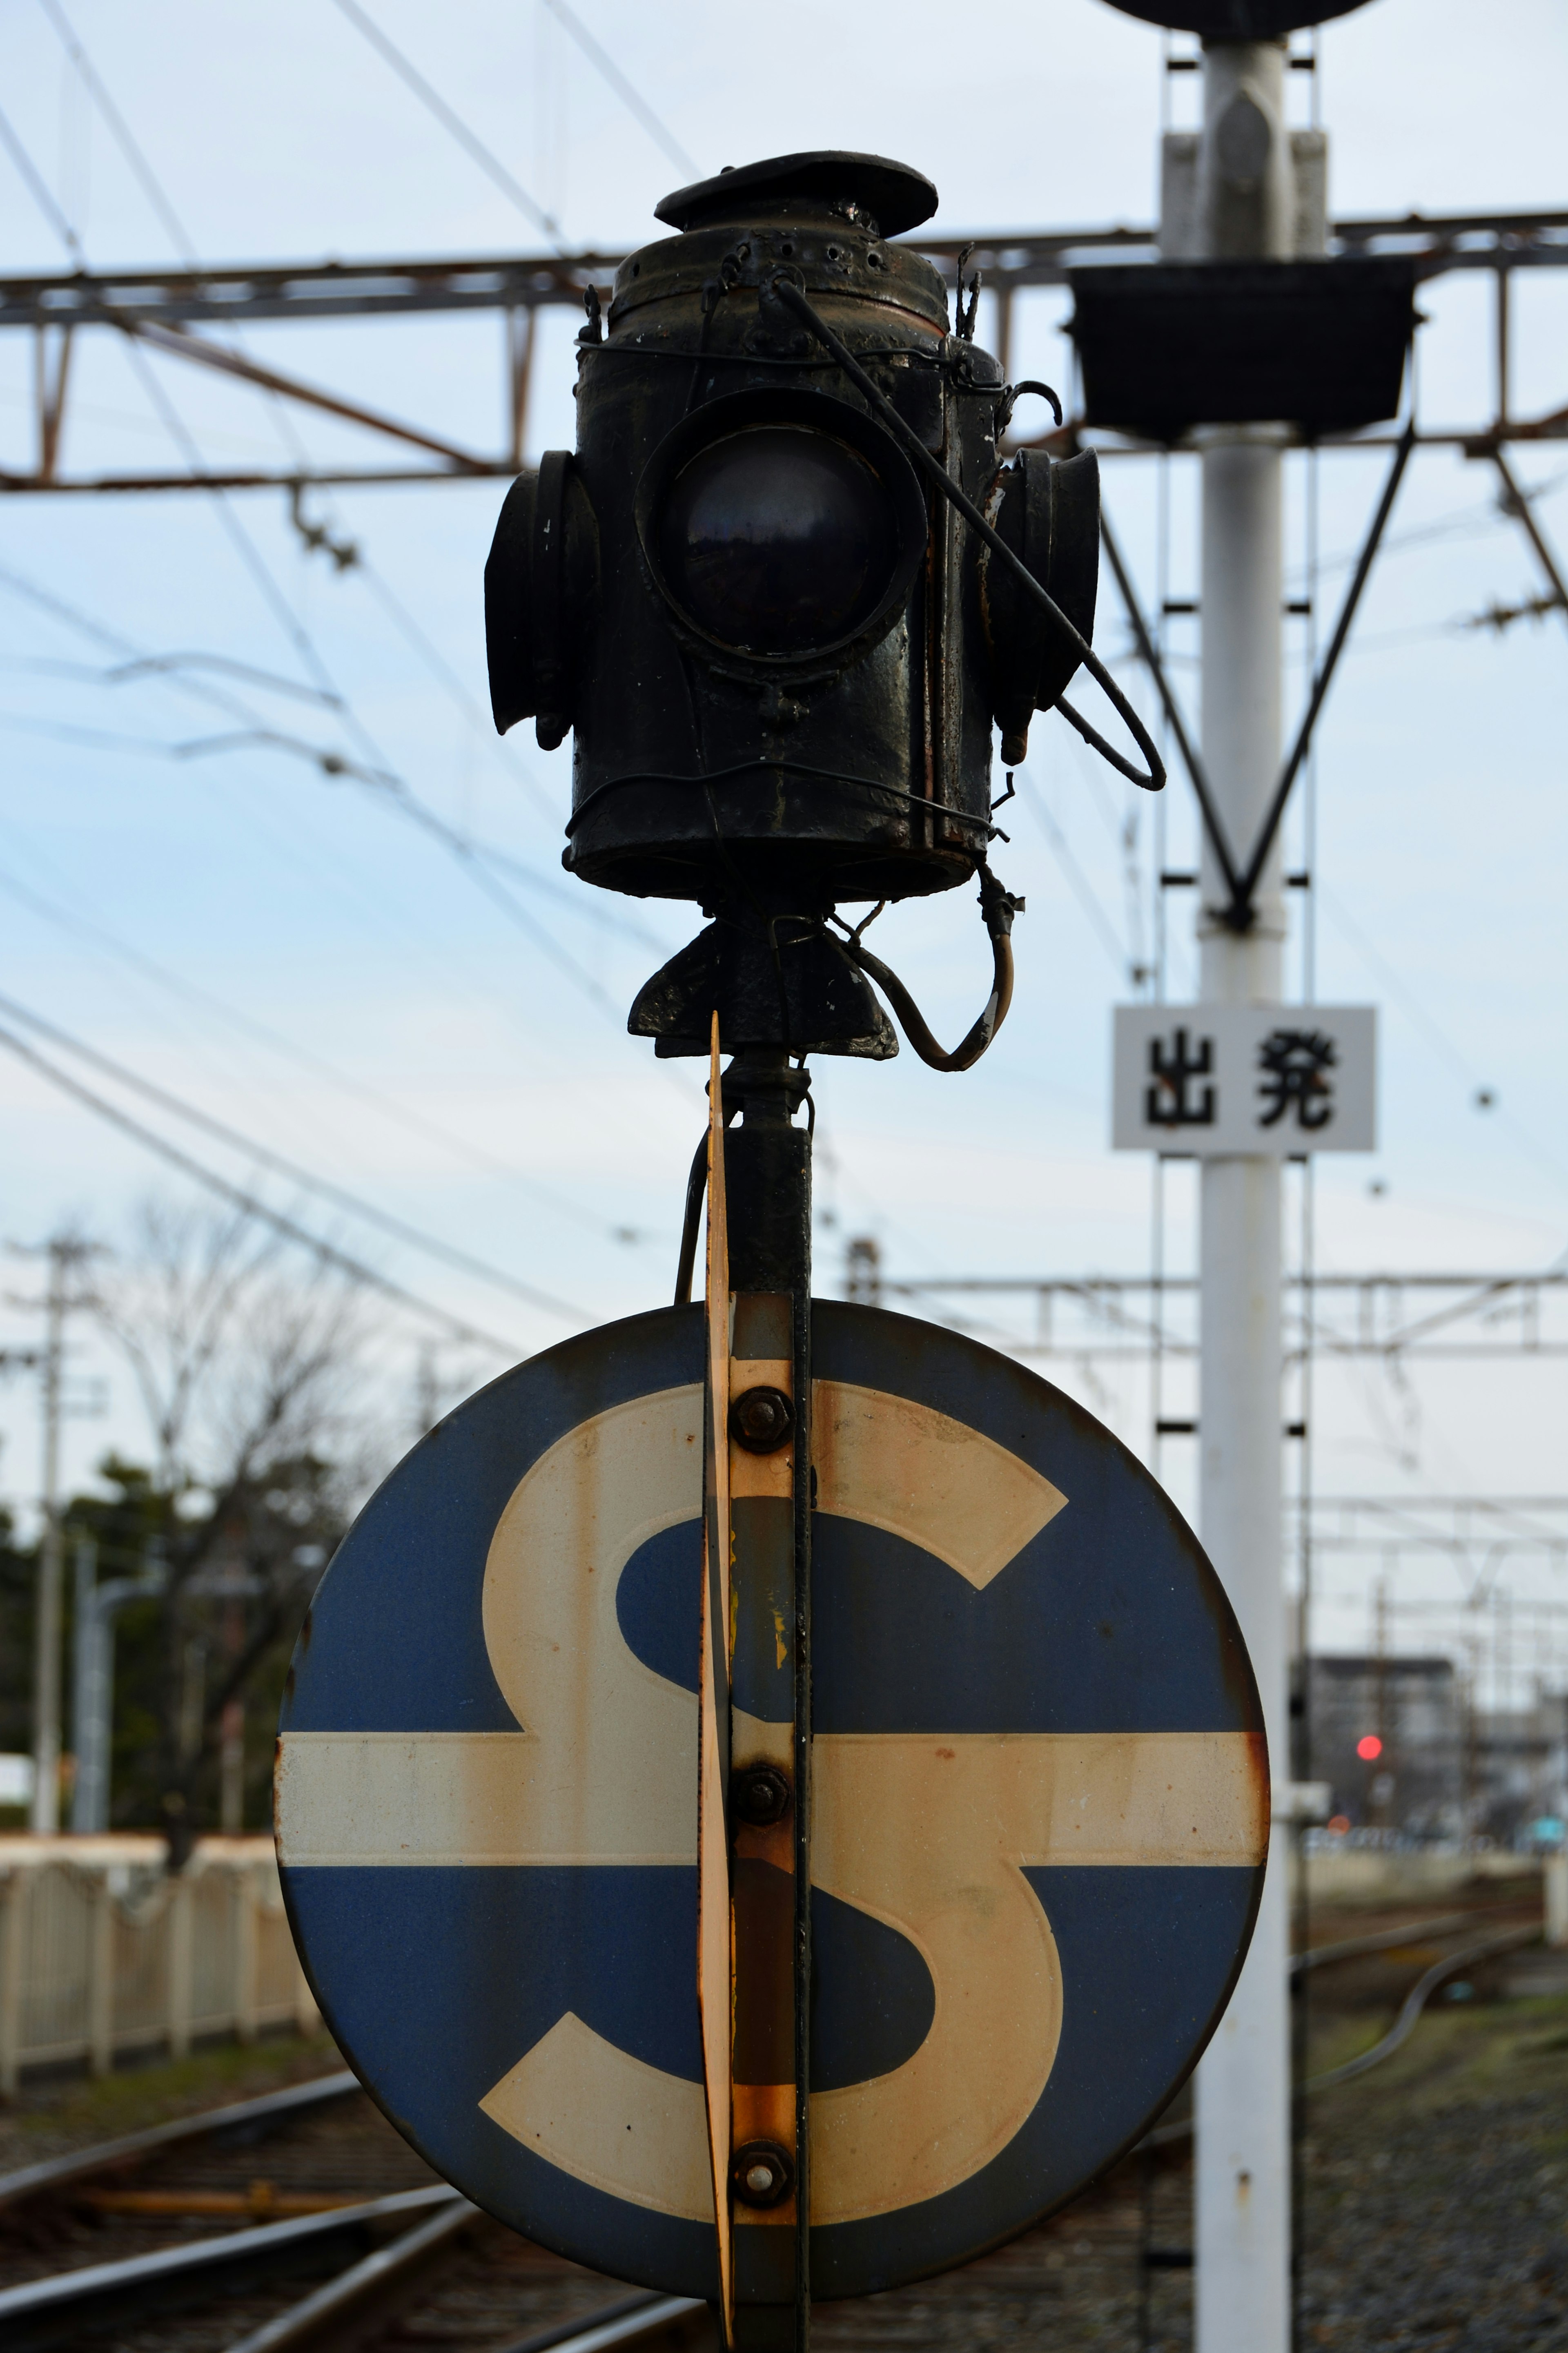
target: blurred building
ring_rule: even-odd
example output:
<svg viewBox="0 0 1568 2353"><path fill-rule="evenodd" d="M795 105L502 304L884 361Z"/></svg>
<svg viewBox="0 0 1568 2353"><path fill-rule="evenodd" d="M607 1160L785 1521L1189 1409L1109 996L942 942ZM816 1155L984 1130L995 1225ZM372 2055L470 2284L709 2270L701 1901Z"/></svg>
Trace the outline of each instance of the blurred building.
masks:
<svg viewBox="0 0 1568 2353"><path fill-rule="evenodd" d="M1470 1747L1471 1828L1502 1845L1561 1841L1568 1810L1568 1694L1540 1693L1531 1707L1514 1710L1475 1712Z"/></svg>
<svg viewBox="0 0 1568 2353"><path fill-rule="evenodd" d="M1353 1828L1380 1827L1424 1839L1451 1838L1463 1834L1466 1788L1466 1708L1453 1662L1443 1656L1321 1655L1312 1658L1308 1683L1311 1778L1331 1783L1334 1815Z"/></svg>
<svg viewBox="0 0 1568 2353"><path fill-rule="evenodd" d="M1315 1655L1307 1678L1311 1778L1331 1784L1334 1818L1352 1830L1373 1829L1424 1841L1479 1835L1505 1847L1554 1834L1568 1819L1568 1694L1542 1692L1528 1707L1507 1710L1477 1709L1452 1660L1439 1655Z"/></svg>

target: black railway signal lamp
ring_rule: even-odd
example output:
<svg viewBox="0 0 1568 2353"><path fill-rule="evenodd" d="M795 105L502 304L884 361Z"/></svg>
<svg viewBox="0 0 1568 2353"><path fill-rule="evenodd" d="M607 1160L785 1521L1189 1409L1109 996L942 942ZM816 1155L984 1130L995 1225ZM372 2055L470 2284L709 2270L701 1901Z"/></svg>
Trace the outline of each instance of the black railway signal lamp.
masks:
<svg viewBox="0 0 1568 2353"><path fill-rule="evenodd" d="M657 210L675 234L631 256L619 269L606 322L595 292L579 342L576 450L551 452L508 493L486 574L490 686L498 728L533 716L542 746L575 735L567 869L602 888L698 902L711 927L643 988L630 1022L664 1053L705 1052L715 1008L726 1045L887 1057L897 1040L864 976L883 981L918 1051L948 1067L975 1060L1005 1013L1014 902L991 874L993 726L1007 766L1023 760L1033 712L1055 706L1090 649L1098 568L1099 495L1095 457L998 453L1017 393L973 338L973 291L952 329L942 277L918 251L888 242L933 212L937 192L918 172L872 156L813 152L731 170L668 197ZM944 1057L885 967L826 927L837 906L941 892L978 876L998 975L988 1012L954 1055Z"/></svg>
<svg viewBox="0 0 1568 2353"><path fill-rule="evenodd" d="M941 276L920 253L888 241L930 216L936 192L918 173L870 156L816 153L729 171L666 199L658 214L675 233L621 265L606 322L593 290L579 345L576 450L550 453L508 493L486 574L491 692L499 728L531 715L546 747L575 735L567 869L605 889L696 902L710 924L640 990L629 1025L664 1054L710 1054L710 1122L689 1176L676 1306L690 1302L704 1187L710 1206L706 1282L698 1983L720 2297L730 2353L806 2353L812 2280L812 1529L816 1507L810 1183L807 1053L889 1057L898 1046L877 982L923 1060L965 1069L995 1035L1011 997L1014 900L991 871L993 729L1008 765L1022 760L1034 712L1057 706L1135 781L1163 781L1152 746L1090 648L1098 568L1099 489L1093 455L1000 454L1018 393L974 340L975 291L961 288L955 328ZM906 990L837 911L949 890L977 878L994 981L985 1010L951 1054L934 1041ZM1060 701L1080 665L1109 689L1149 765L1138 771Z"/></svg>

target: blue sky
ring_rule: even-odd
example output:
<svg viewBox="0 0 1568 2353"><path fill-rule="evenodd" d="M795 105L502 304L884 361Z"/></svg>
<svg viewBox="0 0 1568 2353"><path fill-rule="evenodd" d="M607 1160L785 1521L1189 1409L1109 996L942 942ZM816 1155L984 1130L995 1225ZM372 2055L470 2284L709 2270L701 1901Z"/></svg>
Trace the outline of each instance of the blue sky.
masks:
<svg viewBox="0 0 1568 2353"><path fill-rule="evenodd" d="M484 484L321 494L311 510L366 558L343 575L305 551L276 492L235 500L250 556L207 498L7 501L0 571L73 609L77 624L0 577L0 992L301 1163L600 1322L668 1297L699 1087L625 1037L620 1008L691 927L683 914L570 884L557 865L570 755L495 739L485 714L480 574L501 491ZM1318 995L1384 1006L1383 1148L1373 1161L1324 1162L1317 1188L1320 1258L1338 1269L1545 1266L1568 1244L1568 1100L1563 1088L1567 635L1560 617L1497 635L1464 624L1542 586L1488 470L1439 451L1415 462L1321 733ZM1148 1263L1149 1169L1107 1150L1110 1015L1149 916L1155 818L1051 722L1037 725L1031 772L1082 883L1028 807L998 868L1026 897L1016 1011L994 1053L969 1077L825 1062L817 1072L820 1287L837 1290L847 1236L877 1234L890 1274L1135 1271ZM582 0L581 15L701 169L802 146L848 145L906 157L939 183L941 231L1151 218L1161 100L1160 36L1092 0L999 0L977 28L923 0L769 16L691 0L655 11ZM329 1L68 0L68 15L201 260L537 250L537 235ZM1550 0L1377 0L1321 36L1321 98L1337 213L1560 206L1568 19ZM411 0L374 0L373 13L577 245L619 249L656 233L651 206L682 174L572 45L542 0L459 0L436 16ZM1415 1440L1406 1403L1331 1372L1319 1385L1317 1480L1331 1492L1560 1492L1561 1370L1551 1362L1422 1376ZM177 233L116 149L38 0L0 0L6 115L94 264L166 261ZM496 322L248 329L252 354L478 443L500 438L502 379ZM3 1057L4 1235L34 1242L68 1214L112 1239L156 1173L138 1149ZM165 672L107 682L131 656L199 650L272 674L244 699L275 733L395 771L449 827L500 845L531 872L509 915L377 787L334 781L287 747L184 753L235 723ZM118 344L100 336L74 361L68 467L165 465L171 427ZM1426 290L1418 378L1424 423L1483 423L1492 400L1489 286L1466 275ZM965 1028L986 987L983 939L966 894L885 918L883 953L912 976L940 1032ZM575 1324L359 1229L345 1213L329 1229L401 1282L528 1351ZM284 458L275 410L254 394L153 359L148 365L209 463ZM1519 286L1515 408L1545 411L1568 399L1568 275L1540 271ZM1379 484L1382 459L1344 456L1320 466L1323 606L1331 610ZM557 314L540 336L530 454L570 438L573 325ZM0 255L12 273L63 266L59 237L0 156ZM1118 461L1106 481L1147 596L1155 572L1155 465ZM109 1437L142 1443L130 1382L82 1332L79 1367L110 1374L110 1418L71 1426L70 1463L82 1472ZM0 1485L24 1506L37 1482L29 1385L0 1388ZM30 345L0 344L0 463L30 456ZM1062 377L1064 299L1046 291L1025 306L1014 372ZM1549 442L1519 457L1545 528L1568 547L1568 449ZM1144 1446L1146 1392L1068 1366L1058 1375ZM1170 469L1172 593L1194 586L1194 469ZM394 1413L412 1393L416 1326L393 1318L383 1361ZM320 461L363 446L348 429L300 414L294 430ZM1191 987L1190 905L1173 895L1170 994ZM1166 863L1185 863L1193 822L1178 782L1164 816ZM1182 1178L1171 1184L1170 1258L1189 1262L1191 1221ZM1306 462L1290 471L1292 565L1305 563ZM204 1143L203 1155L248 1182L248 1160ZM1364 1634L1359 1599L1333 1621L1346 1642ZM0 1336L16 1345L35 1327L11 1305ZM1108 589L1100 643L1122 647ZM453 1353L455 1381L492 1366Z"/></svg>

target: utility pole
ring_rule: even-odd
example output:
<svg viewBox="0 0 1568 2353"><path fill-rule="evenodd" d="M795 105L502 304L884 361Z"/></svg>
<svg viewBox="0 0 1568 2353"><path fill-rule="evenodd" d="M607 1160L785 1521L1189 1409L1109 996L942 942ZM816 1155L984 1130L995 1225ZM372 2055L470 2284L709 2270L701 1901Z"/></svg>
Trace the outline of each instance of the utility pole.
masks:
<svg viewBox="0 0 1568 2353"><path fill-rule="evenodd" d="M1200 1177L1200 1534L1235 1608L1258 1679L1276 1777L1289 1773L1287 1620L1282 1581L1281 1163L1276 1156L1204 1159ZM1278 1821L1254 1939L1226 2016L1197 2070L1195 2094L1196 2341L1200 2353L1284 2353L1290 2337L1290 2048L1288 1967L1289 1827ZM1281 758L1283 638L1283 428L1264 425L1206 429L1202 441L1202 749L1220 817L1231 841L1250 842L1262 825ZM1182 259L1289 259L1296 251L1295 169L1285 109L1285 41L1204 41L1202 132L1178 161L1168 141L1163 178L1170 215L1173 183L1183 184ZM1252 926L1237 933L1221 919L1227 892L1211 845L1205 843L1200 923L1201 996L1206 1004L1276 1004L1282 997L1285 919L1278 841L1260 879Z"/></svg>
<svg viewBox="0 0 1568 2353"><path fill-rule="evenodd" d="M95 1246L68 1234L58 1234L42 1247L48 1262L47 1284L42 1304L47 1321L42 1352L8 1352L0 1362L37 1364L41 1373L42 1459L41 1527L36 1589L34 1669L34 1782L29 1827L37 1834L53 1835L59 1828L59 1799L63 1538L59 1491L60 1430L66 1409L64 1395L65 1319L70 1309L86 1303L68 1292L73 1271L94 1253Z"/></svg>
<svg viewBox="0 0 1568 2353"><path fill-rule="evenodd" d="M160 1538L151 1539L145 1549L139 1576L98 1581L98 1548L92 1537L82 1537L75 1546L74 1681L72 1730L76 1771L72 1791L71 1829L77 1834L107 1831L110 1824L114 1668L114 1620L120 1609L129 1602L163 1593L168 1577Z"/></svg>
<svg viewBox="0 0 1568 2353"><path fill-rule="evenodd" d="M61 1672L62 1538L58 1486L64 1334L68 1270L79 1246L58 1236L47 1245L49 1269L45 1307L46 1331L42 1381L43 1454L41 1535L37 1584L34 1683L34 1782L30 1827L35 1833L50 1836L58 1831Z"/></svg>

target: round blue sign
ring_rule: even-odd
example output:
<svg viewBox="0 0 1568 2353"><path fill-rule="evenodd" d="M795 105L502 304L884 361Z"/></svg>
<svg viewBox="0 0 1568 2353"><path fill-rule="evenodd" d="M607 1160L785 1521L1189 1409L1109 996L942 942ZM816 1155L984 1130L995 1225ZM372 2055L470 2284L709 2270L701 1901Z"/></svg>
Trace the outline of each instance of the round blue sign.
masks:
<svg viewBox="0 0 1568 2353"><path fill-rule="evenodd" d="M1232 1612L1200 1546L1157 1483L1107 1430L1048 1383L962 1335L869 1308L821 1302L813 1308L811 2272L817 2298L866 2294L962 2263L1069 2198L1136 2139L1195 2062L1225 2006L1250 1936L1268 1846L1268 1778L1258 1694ZM697 1996L698 1686L704 1324L696 1307L664 1310L585 1335L519 1366L436 1428L385 1482L337 1553L300 1636L282 1711L277 1805L283 1884L301 1955L333 2034L388 2116L441 2173L511 2227L599 2271L698 2297L719 2290ZM790 1715L784 1633L776 1654L735 1661L733 1703L762 1722Z"/></svg>

